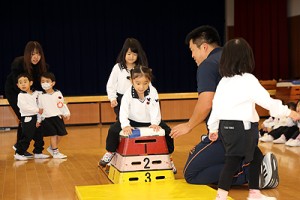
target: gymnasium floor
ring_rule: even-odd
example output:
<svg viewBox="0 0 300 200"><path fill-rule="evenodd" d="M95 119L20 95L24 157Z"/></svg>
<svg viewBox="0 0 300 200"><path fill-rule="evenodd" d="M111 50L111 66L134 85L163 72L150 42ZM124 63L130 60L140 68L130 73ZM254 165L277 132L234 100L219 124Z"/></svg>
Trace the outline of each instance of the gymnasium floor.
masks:
<svg viewBox="0 0 300 200"><path fill-rule="evenodd" d="M0 199L7 200L51 200L49 199L61 200L78 199L75 190L75 186L87 186L94 185L111 184L104 173L97 167L97 163L105 151L105 141L109 125L93 125L91 126L71 126L67 128L69 134L63 139L60 145L60 151L69 157L66 159L54 159L19 161L14 161L13 156L14 152L12 146L16 139L16 128L9 131L0 131ZM279 165L280 183L276 189L263 190L262 192L267 195L276 197L280 200L300 199L299 185L300 181L300 170L299 163L300 147L287 147L281 144L263 143L259 144L263 152L272 151L277 157ZM182 172L189 151L199 140L200 136L205 132L205 126L202 124L197 127L189 134L176 139L175 144L175 151L173 156L178 172L175 176L176 181L184 178ZM229 194L234 199L246 199L248 193L247 186L240 186L238 187L233 187ZM168 122L169 126L173 127L179 122ZM49 138L45 138L45 147L49 146ZM44 150L45 154L49 153ZM31 145L30 150L33 150Z"/></svg>

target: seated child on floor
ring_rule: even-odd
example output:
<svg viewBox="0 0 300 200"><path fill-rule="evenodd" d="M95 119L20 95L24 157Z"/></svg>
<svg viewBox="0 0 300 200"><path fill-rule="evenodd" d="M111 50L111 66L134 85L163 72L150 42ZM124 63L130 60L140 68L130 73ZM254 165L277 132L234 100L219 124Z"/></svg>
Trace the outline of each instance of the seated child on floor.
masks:
<svg viewBox="0 0 300 200"><path fill-rule="evenodd" d="M290 138L285 144L285 145L293 147L300 146L300 133L299 135L300 131L299 132L300 128L300 122L298 119L297 124L297 130L295 130ZM296 111L299 112L300 112L300 99L297 103L297 106Z"/></svg>
<svg viewBox="0 0 300 200"><path fill-rule="evenodd" d="M261 125L261 129L260 127L259 133L260 135L258 136L262 137L266 134L268 134L273 128L275 124L278 119L279 118L277 118L270 116L268 119L264 120L262 124Z"/></svg>
<svg viewBox="0 0 300 200"><path fill-rule="evenodd" d="M267 134L260 138L259 139L260 141L265 142L281 143L285 143L292 135L298 128L295 121L293 121L293 119L289 117L280 117L278 120L278 122L274 124L273 129ZM286 105L292 110L296 110L296 105L294 102L290 102Z"/></svg>

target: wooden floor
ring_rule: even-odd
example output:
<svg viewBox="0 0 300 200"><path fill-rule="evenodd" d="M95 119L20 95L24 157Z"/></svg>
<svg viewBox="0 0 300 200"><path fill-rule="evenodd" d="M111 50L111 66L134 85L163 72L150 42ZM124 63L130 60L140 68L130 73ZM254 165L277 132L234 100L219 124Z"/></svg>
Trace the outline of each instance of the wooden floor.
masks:
<svg viewBox="0 0 300 200"><path fill-rule="evenodd" d="M14 161L13 156L14 152L12 148L16 138L16 130L6 131L0 132L0 199L7 200L53 200L71 200L76 199L75 190L75 186L90 185L111 184L101 170L97 168L97 163L105 151L105 141L109 125L94 125L92 126L77 126L67 127L69 134L63 138L60 147L60 151L68 156L67 160L53 159L21 161ZM275 153L278 159L279 164L280 184L276 189L263 190L263 194L275 196L281 200L300 199L299 182L300 184L300 147L287 147L280 144L265 143L260 145L263 152L271 151ZM178 172L175 176L176 179L183 179L182 171L189 151L199 140L200 136L205 132L205 125L201 124L193 130L193 132L185 136L178 138L175 142L175 151L173 156ZM233 187L230 191L229 195L235 199L246 199L248 193L247 186L242 186L238 187ZM47 148L49 144L49 139L45 137L45 147ZM178 123L175 122L167 123L172 127ZM33 150L31 145L30 150ZM47 154L46 150L43 151Z"/></svg>

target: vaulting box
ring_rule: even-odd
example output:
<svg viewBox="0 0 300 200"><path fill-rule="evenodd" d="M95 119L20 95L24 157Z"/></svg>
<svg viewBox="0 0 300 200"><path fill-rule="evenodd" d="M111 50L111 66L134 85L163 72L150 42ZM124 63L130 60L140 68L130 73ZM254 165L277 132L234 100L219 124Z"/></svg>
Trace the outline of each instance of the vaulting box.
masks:
<svg viewBox="0 0 300 200"><path fill-rule="evenodd" d="M112 159L110 163L114 166L120 171L123 172L136 171L157 170L161 170L172 169L171 165L170 164L170 156L165 154L161 155L156 155L136 156L123 156L117 153L116 153L114 157Z"/></svg>
<svg viewBox="0 0 300 200"><path fill-rule="evenodd" d="M116 184L121 183L141 182L157 182L169 180L175 180L174 175L172 170L156 170L146 171L126 172L121 172L116 168L112 165L111 165L109 170L109 174L108 177L112 182Z"/></svg>
<svg viewBox="0 0 300 200"><path fill-rule="evenodd" d="M141 155L162 154L168 154L168 150L164 136L144 136L146 137L129 138L121 137L120 139L120 143L118 147L117 151L119 154L128 156L133 155Z"/></svg>

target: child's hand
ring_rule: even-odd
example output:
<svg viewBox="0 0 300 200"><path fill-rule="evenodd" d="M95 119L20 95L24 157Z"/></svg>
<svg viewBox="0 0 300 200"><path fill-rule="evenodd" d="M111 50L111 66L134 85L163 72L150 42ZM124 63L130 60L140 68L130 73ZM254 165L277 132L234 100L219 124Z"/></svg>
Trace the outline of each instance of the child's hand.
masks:
<svg viewBox="0 0 300 200"><path fill-rule="evenodd" d="M70 119L70 115L66 115L65 117L64 115L64 119L68 121Z"/></svg>
<svg viewBox="0 0 300 200"><path fill-rule="evenodd" d="M39 108L39 112L37 113L42 114L43 113L43 109L41 108Z"/></svg>
<svg viewBox="0 0 300 200"><path fill-rule="evenodd" d="M161 127L157 125L153 125L155 124L151 125L148 127L153 128L154 131L157 132L161 129Z"/></svg>
<svg viewBox="0 0 300 200"><path fill-rule="evenodd" d="M216 141L218 138L218 132L210 132L209 135L209 139L212 141Z"/></svg>
<svg viewBox="0 0 300 200"><path fill-rule="evenodd" d="M134 128L130 126L127 126L123 128L123 133L126 137L127 136L132 134L132 131Z"/></svg>
<svg viewBox="0 0 300 200"><path fill-rule="evenodd" d="M37 128L41 126L40 122L36 122L36 128Z"/></svg>
<svg viewBox="0 0 300 200"><path fill-rule="evenodd" d="M117 106L118 104L117 100L113 100L112 102L111 100L111 106L112 108Z"/></svg>
<svg viewBox="0 0 300 200"><path fill-rule="evenodd" d="M300 120L300 114L297 112L292 110L289 116L290 117L295 121Z"/></svg>

